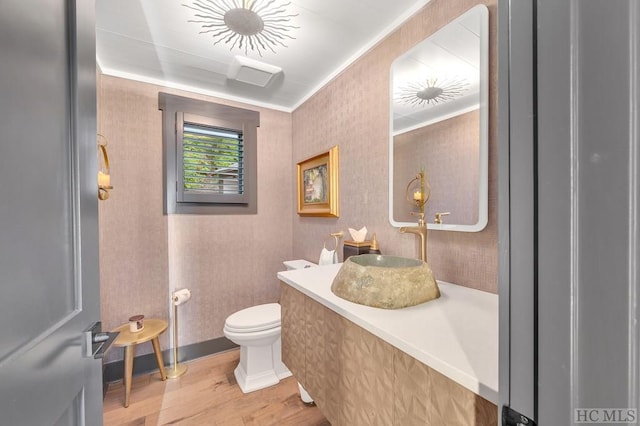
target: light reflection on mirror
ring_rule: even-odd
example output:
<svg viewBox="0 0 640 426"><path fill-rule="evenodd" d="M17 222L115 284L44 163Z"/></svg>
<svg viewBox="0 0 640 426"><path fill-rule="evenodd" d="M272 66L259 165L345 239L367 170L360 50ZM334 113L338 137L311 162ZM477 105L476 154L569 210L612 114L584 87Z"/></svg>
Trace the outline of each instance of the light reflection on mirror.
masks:
<svg viewBox="0 0 640 426"><path fill-rule="evenodd" d="M445 26L393 62L391 69L391 103L392 117L390 143L390 222L395 226L413 226L418 219L409 213L418 211L405 199L406 184L423 169L431 187L431 196L425 207L425 219L430 229L478 232L486 226L488 214L488 14L486 6L479 4ZM451 213L442 217L443 224L434 223L436 213Z"/></svg>

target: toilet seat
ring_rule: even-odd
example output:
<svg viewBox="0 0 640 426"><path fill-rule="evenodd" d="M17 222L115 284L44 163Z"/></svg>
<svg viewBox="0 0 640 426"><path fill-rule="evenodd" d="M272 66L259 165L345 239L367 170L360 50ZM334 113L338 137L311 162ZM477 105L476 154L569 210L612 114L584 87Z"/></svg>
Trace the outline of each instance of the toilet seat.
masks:
<svg viewBox="0 0 640 426"><path fill-rule="evenodd" d="M261 331L279 327L281 322L281 306L277 303L270 303L268 304L258 305L241 310L231 315L226 319L225 328L229 331L236 333L249 333Z"/></svg>

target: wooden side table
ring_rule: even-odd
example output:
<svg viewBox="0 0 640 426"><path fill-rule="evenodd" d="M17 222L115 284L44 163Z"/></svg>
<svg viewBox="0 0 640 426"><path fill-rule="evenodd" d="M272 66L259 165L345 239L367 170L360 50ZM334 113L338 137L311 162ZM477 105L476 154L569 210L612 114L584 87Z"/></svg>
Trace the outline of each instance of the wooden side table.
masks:
<svg viewBox="0 0 640 426"><path fill-rule="evenodd" d="M119 347L124 347L124 371L123 380L125 388L125 395L124 408L129 406L133 367L134 349L135 345L151 340L158 365L160 373L161 380L166 380L166 375L161 353L158 336L166 330L168 326L166 320L156 319L146 319L144 322L144 329L138 332L131 332L128 323L120 326L112 331L120 333L112 345Z"/></svg>

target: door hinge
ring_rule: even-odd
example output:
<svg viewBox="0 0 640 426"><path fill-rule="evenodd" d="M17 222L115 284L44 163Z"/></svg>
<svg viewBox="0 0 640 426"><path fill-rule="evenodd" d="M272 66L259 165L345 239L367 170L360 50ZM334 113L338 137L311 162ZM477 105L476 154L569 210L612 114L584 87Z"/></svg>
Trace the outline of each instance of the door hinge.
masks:
<svg viewBox="0 0 640 426"><path fill-rule="evenodd" d="M530 418L519 413L507 406L503 406L502 415L502 426L537 426L535 421Z"/></svg>

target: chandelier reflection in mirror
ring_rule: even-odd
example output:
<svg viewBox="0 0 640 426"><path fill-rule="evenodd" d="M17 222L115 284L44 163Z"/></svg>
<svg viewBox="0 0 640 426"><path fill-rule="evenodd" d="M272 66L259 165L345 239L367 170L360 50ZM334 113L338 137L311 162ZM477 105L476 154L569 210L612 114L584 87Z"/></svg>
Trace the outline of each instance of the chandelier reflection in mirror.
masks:
<svg viewBox="0 0 640 426"><path fill-rule="evenodd" d="M417 82L412 82L407 84L407 86L400 88L398 94L399 101L412 106L431 105L449 101L460 97L468 89L469 84L463 80L459 79L445 80L440 80L435 78L425 80L423 83Z"/></svg>
<svg viewBox="0 0 640 426"><path fill-rule="evenodd" d="M269 50L275 53L274 47L287 47L285 43L287 39L294 39L288 32L299 27L290 24L291 18L299 15L287 13L287 8L291 3L278 4L277 0L195 0L188 4L181 4L195 12L194 19L187 21L199 24L202 28L201 34L210 34L214 41L214 45L223 42L230 46L230 50L237 48L247 54L249 50L257 52L261 57L263 51Z"/></svg>

